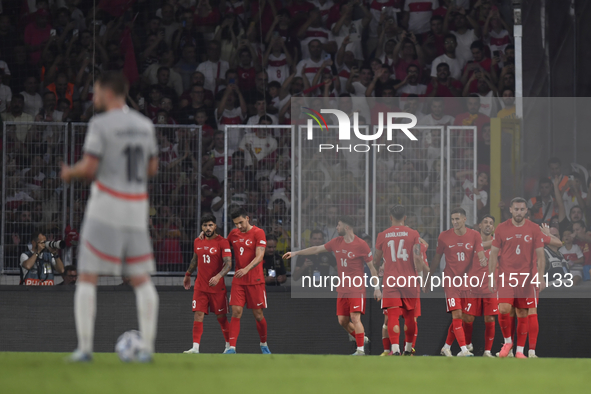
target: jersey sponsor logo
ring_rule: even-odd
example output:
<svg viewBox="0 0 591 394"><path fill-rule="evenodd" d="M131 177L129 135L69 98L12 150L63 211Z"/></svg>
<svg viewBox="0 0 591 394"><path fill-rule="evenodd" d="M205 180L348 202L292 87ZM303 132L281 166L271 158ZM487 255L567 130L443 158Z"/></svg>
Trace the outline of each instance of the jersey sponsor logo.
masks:
<svg viewBox="0 0 591 394"><path fill-rule="evenodd" d="M532 239L533 238L529 235L527 235L524 237L524 241L527 243L529 243Z"/></svg>

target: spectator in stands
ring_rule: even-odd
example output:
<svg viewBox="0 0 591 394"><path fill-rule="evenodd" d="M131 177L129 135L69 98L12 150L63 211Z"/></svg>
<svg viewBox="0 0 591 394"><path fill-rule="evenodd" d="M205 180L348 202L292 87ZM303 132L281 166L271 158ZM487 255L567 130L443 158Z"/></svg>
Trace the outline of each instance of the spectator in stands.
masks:
<svg viewBox="0 0 591 394"><path fill-rule="evenodd" d="M6 111L9 105L12 98L12 92L11 88L3 83L4 75L4 71L0 69L0 113Z"/></svg>
<svg viewBox="0 0 591 394"><path fill-rule="evenodd" d="M507 89L515 90L515 66L513 62L507 61L503 63L507 64L502 68L498 83L498 91L504 91Z"/></svg>
<svg viewBox="0 0 591 394"><path fill-rule="evenodd" d="M584 256L583 277L585 280L589 280L590 271L591 267L591 235L587 232L584 221L580 220L572 223L573 229L574 244L578 245L582 251Z"/></svg>
<svg viewBox="0 0 591 394"><path fill-rule="evenodd" d="M148 118L152 119L157 116L157 113L160 109L160 105L162 98L162 91L158 85L152 85L149 90L148 98L148 102L149 103L145 104L144 113Z"/></svg>
<svg viewBox="0 0 591 394"><path fill-rule="evenodd" d="M46 85L46 90L52 92L55 96L56 104L58 99L67 99L70 103L70 108L74 110L74 105L79 106L79 91L73 83L68 82L68 78L67 74L63 73L59 73L56 78L55 82L50 84Z"/></svg>
<svg viewBox="0 0 591 394"><path fill-rule="evenodd" d="M30 123L34 121L33 117L27 113L23 112L24 106L24 97L20 94L15 94L12 98L9 111L2 114L4 121L10 122L29 123L29 125L17 125L15 133L16 139L21 142L27 142L31 137L29 136L31 129Z"/></svg>
<svg viewBox="0 0 591 394"><path fill-rule="evenodd" d="M43 106L43 101L41 96L38 92L39 85L36 76L29 76L25 81L25 90L20 93L24 99L24 105L23 112L24 112L34 117L39 113L39 111Z"/></svg>
<svg viewBox="0 0 591 394"><path fill-rule="evenodd" d="M570 225L563 230L562 236L563 246L559 250L559 251L567 261L570 272L573 276L572 280L575 286L580 284L583 279L583 266L585 262L583 253L580 247L573 243L574 237L572 225Z"/></svg>
<svg viewBox="0 0 591 394"><path fill-rule="evenodd" d="M396 78L400 80L405 80L408 67L412 64L416 65L419 69L419 78L421 78L423 68L425 64L422 49L415 35L402 32L401 38L396 45L393 52L394 63L393 67Z"/></svg>
<svg viewBox="0 0 591 394"><path fill-rule="evenodd" d="M176 22L174 13L174 9L172 5L165 3L161 8L161 25L164 30L164 40L169 47L172 42L172 38L174 33L181 27L180 23Z"/></svg>
<svg viewBox="0 0 591 394"><path fill-rule="evenodd" d="M183 91L188 90L191 86L191 78L193 73L197 67L199 63L197 56L196 47L192 45L185 45L182 50L182 54L180 60L174 65L173 70L181 76Z"/></svg>
<svg viewBox="0 0 591 394"><path fill-rule="evenodd" d="M462 70L466 61L459 57L456 52L457 44L457 37L453 34L446 34L444 42L445 53L442 55L434 59L431 66L431 77L438 77L438 68L439 64L444 63L448 64L451 77L457 80L461 79Z"/></svg>
<svg viewBox="0 0 591 394"><path fill-rule="evenodd" d="M482 129L483 125L490 122L490 118L480 112L481 105L479 96L475 94L472 94L465 100L467 112L457 115L454 121L454 125L461 126L476 126L478 134L478 141L482 141ZM473 141L473 132L468 132L465 136L464 142L469 146Z"/></svg>
<svg viewBox="0 0 591 394"><path fill-rule="evenodd" d="M205 51L205 41L203 35L194 24L194 20L193 13L187 9L180 14L180 21L183 27L173 33L172 42L172 49L178 54L182 54L183 58L192 60L196 60L196 56L185 52L185 48L192 48L193 53L201 53Z"/></svg>
<svg viewBox="0 0 591 394"><path fill-rule="evenodd" d="M315 276L327 276L331 274L331 268L336 271L336 259L332 253L327 252L322 254L307 256L298 256L293 269L292 270L292 279L295 281L301 280L302 276L307 276L311 278ZM326 243L324 233L319 229L315 229L311 231L309 239L309 246L319 246Z"/></svg>
<svg viewBox="0 0 591 394"><path fill-rule="evenodd" d="M190 104L182 108L178 113L178 119L181 124L193 124L195 121L195 115L198 110L207 110L204 100L205 96L205 89L199 85L195 84L191 87L190 94Z"/></svg>
<svg viewBox="0 0 591 394"><path fill-rule="evenodd" d="M219 86L225 84L223 78L229 68L229 62L220 59L221 51L221 47L219 41L212 41L208 43L207 56L207 61L200 63L196 70L200 72L204 75L204 82L205 80L204 88L213 92L214 96L217 94Z"/></svg>
<svg viewBox="0 0 591 394"><path fill-rule="evenodd" d="M285 40L278 34L272 38L263 58L262 65L266 71L270 81L276 81L281 85L291 73L291 71L295 66L295 62L287 47L286 48ZM243 56L246 56L246 52L245 50L241 56L241 61ZM251 86L246 88L249 89L253 87Z"/></svg>
<svg viewBox="0 0 591 394"><path fill-rule="evenodd" d="M58 285L63 285L67 286L72 285L76 285L77 277L77 270L76 266L72 265L67 265L69 266L65 266L64 271L62 275L63 281Z"/></svg>
<svg viewBox="0 0 591 394"><path fill-rule="evenodd" d="M47 9L39 9L35 14L35 21L28 24L25 29L24 34L24 41L27 46L27 50L29 53L31 63L36 65L39 61L41 56L41 51L50 38L50 33L53 27L48 23L49 13Z"/></svg>
<svg viewBox="0 0 591 394"><path fill-rule="evenodd" d="M341 14L339 20L331 26L331 31L337 47L340 47L345 37L349 37L349 42L344 50L351 51L357 60L364 60L362 40L363 31L370 23L372 16L365 6L361 3L351 2L353 3L343 3L340 7L340 12ZM353 14L356 4L363 14L363 18L361 19L353 20Z"/></svg>
<svg viewBox="0 0 591 394"><path fill-rule="evenodd" d="M35 118L35 121L44 122L63 122L65 113L57 110L57 103L55 94L52 92L45 92L43 95L43 106Z"/></svg>
<svg viewBox="0 0 591 394"><path fill-rule="evenodd" d="M260 162L264 160L275 152L277 148L277 141L273 136L269 134L269 129L262 127L254 129L254 133L249 133L244 136L239 145L239 149L245 153L245 162L246 166L252 166L253 168L257 168ZM264 116L260 118L259 124L264 120L272 123L271 117Z"/></svg>
<svg viewBox="0 0 591 394"><path fill-rule="evenodd" d="M145 70L142 77L145 84L150 85L159 85L163 94L172 97L178 98L183 92L183 81L181 75L173 69L175 59L173 50L168 50L163 53L160 62L152 64Z"/></svg>
<svg viewBox="0 0 591 394"><path fill-rule="evenodd" d="M417 95L421 96L425 94L427 89L426 85L420 84L419 79L420 70L418 66L414 64L412 64L407 67L406 76L398 85L394 85L398 96L407 96L411 94Z"/></svg>
<svg viewBox="0 0 591 394"><path fill-rule="evenodd" d="M247 114L247 105L245 100L236 83L228 85L214 113L218 129L224 129L224 125L235 125L242 124ZM236 150L241 137L242 131L238 128L232 128L228 133L228 145L230 149Z"/></svg>
<svg viewBox="0 0 591 394"><path fill-rule="evenodd" d="M573 223L584 219L583 211L580 206L577 205L572 207L568 213L568 218L565 207L562 194L559 187L560 183L560 177L555 175L552 179L554 189L554 195L558 212L559 229L561 234L563 233L566 228L567 228Z"/></svg>
<svg viewBox="0 0 591 394"><path fill-rule="evenodd" d="M474 59L471 50L471 46L481 35L481 29L477 21L472 18L468 12L463 8L455 6L451 6L447 8L443 29L446 34L450 32L456 36L457 44L456 52L457 57L465 63ZM453 15L455 28L453 31L450 27L450 20ZM472 28L468 28L469 24Z"/></svg>
<svg viewBox="0 0 591 394"><path fill-rule="evenodd" d="M355 67L352 69L348 81L347 79L346 90L354 97L366 97L367 91L372 81L373 77L373 72L370 66L363 66L359 69ZM370 96L374 94L373 91Z"/></svg>
<svg viewBox="0 0 591 394"><path fill-rule="evenodd" d="M286 282L287 279L285 265L280 254L277 250L277 238L271 234L266 236L267 243L263 263L263 269L265 273L265 282L267 286L278 286Z"/></svg>
<svg viewBox="0 0 591 394"><path fill-rule="evenodd" d="M548 178L540 178L538 196L530 198L527 205L530 212L531 220L539 224L544 223L550 223L550 221L554 216L558 214L558 209L552 196L553 188L552 181Z"/></svg>
<svg viewBox="0 0 591 394"><path fill-rule="evenodd" d="M322 24L322 17L320 11L314 8L309 12L307 20L299 28L297 36L300 41L301 49L301 58L306 59L312 57L311 49L309 44L313 41L318 41L321 50L332 53L336 52L336 46L333 35L330 30L326 29Z"/></svg>
<svg viewBox="0 0 591 394"><path fill-rule="evenodd" d="M569 176L569 180L566 185L568 189L564 192L563 196L563 200L566 212L570 212L574 206L580 206L584 212L585 206L585 201L588 194L581 190L584 183L584 178L580 173L575 172Z"/></svg>
<svg viewBox="0 0 591 394"><path fill-rule="evenodd" d="M308 50L305 55L302 53L302 60L296 65L296 77L306 77L310 83L316 74L319 67L323 67L325 59L322 58L323 49L321 41L318 39L310 39L307 46ZM287 80L291 85L291 80L289 79Z"/></svg>
<svg viewBox="0 0 591 394"><path fill-rule="evenodd" d="M472 180L474 176L469 176L473 171L459 171L455 177L459 180L464 180L462 187L464 194L461 206L466 212L466 226L474 226L476 223L478 215L488 204L488 194L485 190L489 184L489 177L487 173L481 172L478 174L476 183ZM476 201L476 207L477 215L474 214L474 201Z"/></svg>
<svg viewBox="0 0 591 394"><path fill-rule="evenodd" d="M506 88L502 93L502 102L505 107L498 112L497 117L503 119L516 119L515 95L514 90L510 88Z"/></svg>
<svg viewBox="0 0 591 394"><path fill-rule="evenodd" d="M438 6L438 0L406 0L404 6L404 11L401 24L412 33L419 35L428 32L430 28L430 22L433 12Z"/></svg>
<svg viewBox="0 0 591 394"><path fill-rule="evenodd" d="M439 15L435 15L431 18L430 25L430 31L422 35L422 48L425 58L426 63L429 64L437 57L443 55L445 52L445 47L444 43L446 34L443 31L443 25L444 19Z"/></svg>
<svg viewBox="0 0 591 394"><path fill-rule="evenodd" d="M265 117L265 116L269 117L274 125L278 125L278 118L274 115L270 114L266 112L267 108L265 95L258 95L254 105L256 112L256 114L250 117L247 122L248 125L258 125L261 118Z"/></svg>
<svg viewBox="0 0 591 394"><path fill-rule="evenodd" d="M500 53L504 53L506 49L511 43L510 29L500 15L498 8L495 6L490 10L483 28L483 37L488 43L490 49L490 53L494 56L499 57Z"/></svg>

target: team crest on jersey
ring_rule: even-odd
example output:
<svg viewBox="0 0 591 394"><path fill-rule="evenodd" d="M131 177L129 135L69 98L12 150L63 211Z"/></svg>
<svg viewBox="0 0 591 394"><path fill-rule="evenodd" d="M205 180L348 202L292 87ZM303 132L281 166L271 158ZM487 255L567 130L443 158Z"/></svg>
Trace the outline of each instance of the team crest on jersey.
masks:
<svg viewBox="0 0 591 394"><path fill-rule="evenodd" d="M530 235L526 235L524 238L524 240L527 244L528 243L532 241L532 237Z"/></svg>
<svg viewBox="0 0 591 394"><path fill-rule="evenodd" d="M470 243L466 243L465 247L466 247L467 250L469 250L473 249L473 247Z"/></svg>
<svg viewBox="0 0 591 394"><path fill-rule="evenodd" d="M218 251L215 247L211 247L209 250L210 254L217 254L218 252Z"/></svg>
<svg viewBox="0 0 591 394"><path fill-rule="evenodd" d="M252 245L252 240L248 239L245 241L245 245L249 246Z"/></svg>

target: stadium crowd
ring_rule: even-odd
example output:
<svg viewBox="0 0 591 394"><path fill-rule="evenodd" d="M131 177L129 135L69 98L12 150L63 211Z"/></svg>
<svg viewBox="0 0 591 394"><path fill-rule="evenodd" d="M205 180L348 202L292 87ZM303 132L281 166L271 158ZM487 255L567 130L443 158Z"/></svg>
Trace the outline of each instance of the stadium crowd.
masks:
<svg viewBox="0 0 591 394"><path fill-rule="evenodd" d="M470 135L457 136L451 157L441 157L439 131L421 131L420 146L401 155L379 155L376 163L377 218L386 218L386 207L396 202L413 208L416 214L408 218L434 250L439 228L441 160L453 160L452 204L469 207L476 198L480 214L487 211L490 147L490 117L515 118L514 85L516 78L510 21L502 15L503 0L388 0L384 1L290 0L198 0L138 1L104 0L97 3L83 0L29 0L21 2L4 2L0 17L0 115L3 121L24 123L7 128L5 139L6 216L5 267L16 261L34 227L42 230L48 239L66 239L65 265L75 263L75 249L88 188L77 184L70 199L57 177L61 160L79 160L85 131L82 126L68 138L69 127L50 125L54 122L88 122L93 115L93 82L101 72L122 70L131 83L127 104L150 118L157 127L161 167L159 176L150 186L150 224L159 270L184 271L192 255L192 240L198 232L198 188L201 184L201 211L213 213L222 227L224 197L230 210L238 206L246 207L252 222L276 238L276 252L282 256L291 246L291 132L289 128L233 128L228 131L228 157L224 156L225 125L291 125L291 97L391 97L400 109L417 115L419 126L477 126L478 178L472 179L474 149ZM301 159L304 180L302 245L307 246L314 229L320 229L327 241L335 237L334 226L338 213L358 217L358 233L365 231L365 168L348 155L305 155ZM562 188L567 215L574 205L585 206L575 187L586 180L576 178ZM532 216L538 218L540 205L547 220L548 195L540 189L540 197L532 203ZM278 274L276 282L284 281L284 270L270 268ZM269 253L269 268L276 264L275 251ZM473 225L477 219L471 214L468 223ZM222 184L228 181L227 197ZM228 161L227 179L223 162ZM63 217L68 226L62 231Z"/></svg>

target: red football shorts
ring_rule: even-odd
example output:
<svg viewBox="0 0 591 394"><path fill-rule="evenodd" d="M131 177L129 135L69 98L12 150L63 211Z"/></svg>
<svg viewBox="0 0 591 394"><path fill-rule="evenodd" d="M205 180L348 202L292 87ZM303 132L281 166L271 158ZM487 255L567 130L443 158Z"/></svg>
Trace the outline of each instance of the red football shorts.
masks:
<svg viewBox="0 0 591 394"><path fill-rule="evenodd" d="M416 300L414 312L414 317L420 317L421 315L421 303L420 298L417 298Z"/></svg>
<svg viewBox="0 0 591 394"><path fill-rule="evenodd" d="M453 287L445 288L446 301L447 313L451 312L455 310L463 310L464 300L466 298L466 291Z"/></svg>
<svg viewBox="0 0 591 394"><path fill-rule="evenodd" d="M228 304L226 294L226 292L219 292L213 293L209 292L205 292L195 289L194 292L192 304L192 311L195 312L197 311L205 313L207 315L209 311L217 315L224 314L228 314Z"/></svg>
<svg viewBox="0 0 591 394"><path fill-rule="evenodd" d="M386 309L394 307L399 307L408 310L415 310L418 297L418 292L416 288L390 288L387 295L385 295L382 299L381 305L382 309Z"/></svg>
<svg viewBox="0 0 591 394"><path fill-rule="evenodd" d="M483 296L479 296L478 294L468 293L471 297L464 299L463 304L463 312L470 315L475 316L489 316L498 315L498 298L487 295Z"/></svg>
<svg viewBox="0 0 591 394"><path fill-rule="evenodd" d="M365 314L365 294L357 292L358 293L339 293L337 300L337 316L349 316L353 313L358 313Z"/></svg>
<svg viewBox="0 0 591 394"><path fill-rule="evenodd" d="M505 303L510 304L516 308L522 309L537 308L539 296L537 287L533 285L524 285L526 286L509 287L499 288L499 297L498 304Z"/></svg>
<svg viewBox="0 0 591 394"><path fill-rule="evenodd" d="M247 309L260 309L267 308L265 282L260 284L252 285L245 285L233 284L231 288L230 305L243 307L246 303Z"/></svg>

